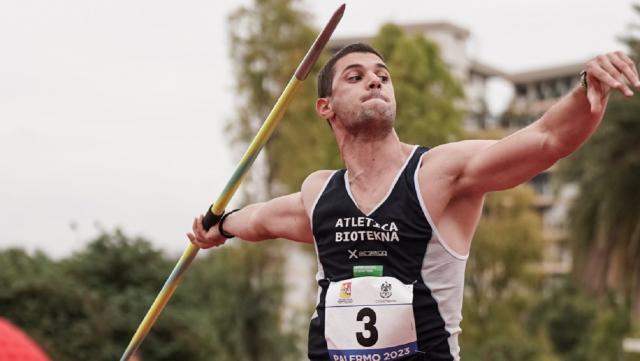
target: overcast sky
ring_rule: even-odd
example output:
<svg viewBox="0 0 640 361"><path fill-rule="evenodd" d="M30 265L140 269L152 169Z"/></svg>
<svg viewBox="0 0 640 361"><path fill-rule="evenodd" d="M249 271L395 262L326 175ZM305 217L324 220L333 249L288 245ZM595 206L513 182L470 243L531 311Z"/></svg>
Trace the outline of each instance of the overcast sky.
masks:
<svg viewBox="0 0 640 361"><path fill-rule="evenodd" d="M246 1L74 0L4 0L0 2L0 250L12 246L43 250L52 256L61 257L82 246L97 233L97 226L110 230L120 226L128 235L143 235L170 253L182 252L193 216L207 208L226 182L239 155L230 153L223 132L223 123L233 115L233 68L228 55L226 16ZM431 1L347 1L347 11L334 36L371 35L384 22L448 21L471 30L469 51L474 57L508 72L579 61L604 51L622 49L616 39L636 17L631 10L632 0L493 0L483 1L465 0ZM340 1L305 1L317 27L325 23Z"/></svg>

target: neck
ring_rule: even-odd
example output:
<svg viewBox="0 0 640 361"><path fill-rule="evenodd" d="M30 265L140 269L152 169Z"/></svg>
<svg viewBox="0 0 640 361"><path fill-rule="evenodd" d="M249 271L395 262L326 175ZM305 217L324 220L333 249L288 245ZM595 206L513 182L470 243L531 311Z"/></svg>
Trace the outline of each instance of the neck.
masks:
<svg viewBox="0 0 640 361"><path fill-rule="evenodd" d="M394 129L393 130L384 137L379 139L364 139L351 135L346 135L337 139L341 155L349 173L350 182L357 183L367 180L375 179L382 175L387 174L392 170L396 170L402 167L412 148L411 146L400 142Z"/></svg>

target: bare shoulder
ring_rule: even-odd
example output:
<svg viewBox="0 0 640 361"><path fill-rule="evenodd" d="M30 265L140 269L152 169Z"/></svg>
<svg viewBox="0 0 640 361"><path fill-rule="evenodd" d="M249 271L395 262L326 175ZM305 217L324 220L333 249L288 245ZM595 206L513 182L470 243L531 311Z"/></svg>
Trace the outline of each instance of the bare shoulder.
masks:
<svg viewBox="0 0 640 361"><path fill-rule="evenodd" d="M467 160L479 152L497 142L496 140L464 140L460 141L439 145L425 153L423 164L426 160L442 162L454 160L462 161Z"/></svg>
<svg viewBox="0 0 640 361"><path fill-rule="evenodd" d="M460 185L470 164L475 160L474 156L497 142L493 140L465 140L446 144L435 147L424 154L422 164L418 174L418 179L421 195L425 206L435 226L442 237L441 241L460 255L468 254L470 244L481 213L484 196L480 194L465 194Z"/></svg>
<svg viewBox="0 0 640 361"><path fill-rule="evenodd" d="M318 197L324 186L330 177L334 172L333 170L320 170L312 173L304 180L301 189L301 194L304 205L308 214L315 201Z"/></svg>
<svg viewBox="0 0 640 361"><path fill-rule="evenodd" d="M424 154L420 172L420 177L421 181L426 178L448 178L453 181L460 176L465 167L475 154L477 154L496 142L495 140L462 140L464 141L453 142L440 145L435 147Z"/></svg>
<svg viewBox="0 0 640 361"><path fill-rule="evenodd" d="M302 188L302 192L309 191L313 192L315 190L319 191L319 187L320 189L328 179L335 171L333 170L319 170L312 173L303 181Z"/></svg>
<svg viewBox="0 0 640 361"><path fill-rule="evenodd" d="M432 217L436 222L449 206L453 200L461 196L458 185L465 172L465 169L472 160L474 155L496 142L493 140L465 140L463 141L448 143L435 147L424 154L418 176L418 181L422 197L423 198Z"/></svg>

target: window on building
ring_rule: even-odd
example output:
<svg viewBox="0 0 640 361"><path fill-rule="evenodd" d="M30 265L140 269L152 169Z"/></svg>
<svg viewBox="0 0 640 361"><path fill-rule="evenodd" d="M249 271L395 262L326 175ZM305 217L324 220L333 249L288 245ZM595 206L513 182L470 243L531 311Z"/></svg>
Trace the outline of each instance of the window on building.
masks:
<svg viewBox="0 0 640 361"><path fill-rule="evenodd" d="M557 98L563 95L566 91L562 79L558 79L554 81L553 86L553 94L554 98Z"/></svg>
<svg viewBox="0 0 640 361"><path fill-rule="evenodd" d="M538 100L542 100L544 99L544 95L542 83L538 82L534 84L535 94L535 99Z"/></svg>
<svg viewBox="0 0 640 361"><path fill-rule="evenodd" d="M565 84L567 89L572 89L575 83L576 85L577 81L574 77L568 76L570 77L565 77L564 80Z"/></svg>

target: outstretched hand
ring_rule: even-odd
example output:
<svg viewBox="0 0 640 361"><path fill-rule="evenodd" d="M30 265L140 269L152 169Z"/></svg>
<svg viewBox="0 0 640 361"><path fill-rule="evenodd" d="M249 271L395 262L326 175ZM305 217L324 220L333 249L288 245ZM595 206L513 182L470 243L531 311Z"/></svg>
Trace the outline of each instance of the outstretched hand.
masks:
<svg viewBox="0 0 640 361"><path fill-rule="evenodd" d="M634 62L623 52L618 51L598 56L589 61L586 66L588 88L587 89L587 95L591 108L591 113L599 113L603 111L608 97L610 93L613 89L617 89L626 96L633 96L633 92L632 87L640 90L640 81L637 68Z"/></svg>

